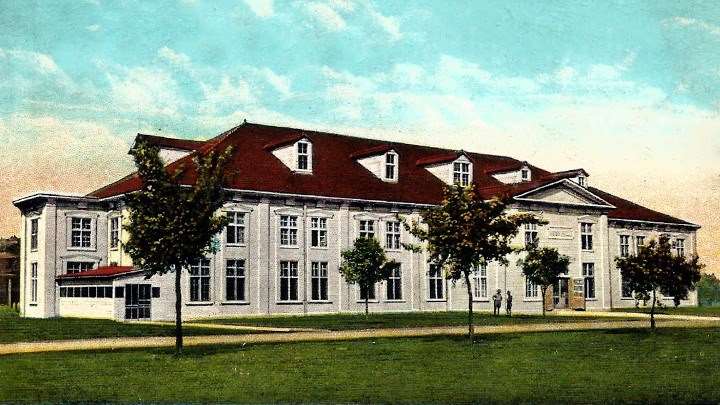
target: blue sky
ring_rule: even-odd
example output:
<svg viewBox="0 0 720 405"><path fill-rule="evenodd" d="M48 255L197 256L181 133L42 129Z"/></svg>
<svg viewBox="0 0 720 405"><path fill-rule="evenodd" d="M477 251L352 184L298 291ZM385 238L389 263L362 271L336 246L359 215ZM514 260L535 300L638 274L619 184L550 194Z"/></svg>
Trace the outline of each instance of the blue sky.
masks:
<svg viewBox="0 0 720 405"><path fill-rule="evenodd" d="M0 3L0 141L7 146L0 154L3 175L0 213L11 212L10 198L39 188L84 192L128 172L132 166L125 153L137 131L204 139L247 120L254 122L296 126L509 155L555 170L584 166L596 185L659 209L702 223L707 252L720 247L710 235L720 233L720 218L706 207L718 204L720 140L720 2L618 1L529 2L324 0L297 2L262 0L234 1L4 1ZM2 233L14 233L15 213L0 221Z"/></svg>

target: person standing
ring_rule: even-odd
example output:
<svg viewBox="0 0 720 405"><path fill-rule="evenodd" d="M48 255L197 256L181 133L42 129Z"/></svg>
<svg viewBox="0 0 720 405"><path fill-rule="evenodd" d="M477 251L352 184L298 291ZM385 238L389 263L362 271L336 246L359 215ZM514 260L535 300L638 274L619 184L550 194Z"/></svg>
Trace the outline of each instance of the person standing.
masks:
<svg viewBox="0 0 720 405"><path fill-rule="evenodd" d="M506 314L507 316L511 316L512 314L512 303L513 297L510 290L508 290L506 294Z"/></svg>
<svg viewBox="0 0 720 405"><path fill-rule="evenodd" d="M502 293L500 289L499 288L494 296L493 294L494 310L494 315L499 315L502 304Z"/></svg>

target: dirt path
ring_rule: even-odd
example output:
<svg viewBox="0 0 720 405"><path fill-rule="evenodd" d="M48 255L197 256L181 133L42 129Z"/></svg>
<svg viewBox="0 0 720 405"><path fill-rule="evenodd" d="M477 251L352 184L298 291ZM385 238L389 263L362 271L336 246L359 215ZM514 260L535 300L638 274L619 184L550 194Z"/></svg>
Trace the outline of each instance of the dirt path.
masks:
<svg viewBox="0 0 720 405"><path fill-rule="evenodd" d="M447 327L402 328L342 331L320 331L272 333L238 335L186 336L184 340L187 346L227 344L278 343L286 342L337 341L374 338L413 337L444 335L462 335L468 333L465 326ZM131 348L171 347L175 344L174 337L130 337L126 338L112 338L35 342L22 342L6 344L0 344L0 355L24 353L94 350L109 350ZM609 321L607 322L587 322L532 324L492 326L476 326L477 335L511 333L614 329L648 328L647 322L629 321ZM711 321L705 320L658 320L659 327L720 327L720 321L716 319Z"/></svg>

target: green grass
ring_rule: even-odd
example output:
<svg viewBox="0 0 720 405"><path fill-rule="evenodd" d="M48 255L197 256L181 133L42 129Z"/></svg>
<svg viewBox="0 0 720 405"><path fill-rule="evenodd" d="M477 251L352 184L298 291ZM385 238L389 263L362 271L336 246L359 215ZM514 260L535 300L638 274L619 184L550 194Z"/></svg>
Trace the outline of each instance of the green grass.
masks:
<svg viewBox="0 0 720 405"><path fill-rule="evenodd" d="M16 311L6 306L0 306L0 343L8 343L12 342L75 339L117 337L174 336L174 326L166 325L153 325L117 322L110 320L71 318L57 318L43 319L21 318ZM212 329L208 328L184 328L184 335L205 335L249 333L244 331Z"/></svg>
<svg viewBox="0 0 720 405"><path fill-rule="evenodd" d="M84 401L105 402L215 402L248 403L298 402L361 403L573 402L594 403L621 402L659 402L663 403L716 402L720 397L720 346L720 329L661 329L654 334L644 330L630 330L515 334L483 336L473 346L461 337L408 338L336 342L252 345L243 347L225 346L188 348L182 358L173 357L171 348L83 353L75 352L0 356L0 375L5 376L0 387L0 402L53 402Z"/></svg>
<svg viewBox="0 0 720 405"><path fill-rule="evenodd" d="M274 316L225 318L199 321L215 323L254 326L287 327L294 328L311 328L333 330L346 330L384 328L426 327L437 326L462 326L467 324L467 312L454 311L450 312L417 312L395 313L372 313L367 317L363 314L339 314L296 316ZM516 315L509 317L504 315L496 316L486 313L474 313L475 325L504 325L538 323L576 322L580 321L589 322L619 320L615 318L611 319L604 318L576 316L554 316L550 314L545 317L538 315Z"/></svg>
<svg viewBox="0 0 720 405"><path fill-rule="evenodd" d="M716 316L720 317L720 306L694 307L677 307L672 306L666 307L656 308L656 314L692 315L695 316ZM650 313L650 308L628 308L626 309L616 309L613 311L622 312L629 312Z"/></svg>

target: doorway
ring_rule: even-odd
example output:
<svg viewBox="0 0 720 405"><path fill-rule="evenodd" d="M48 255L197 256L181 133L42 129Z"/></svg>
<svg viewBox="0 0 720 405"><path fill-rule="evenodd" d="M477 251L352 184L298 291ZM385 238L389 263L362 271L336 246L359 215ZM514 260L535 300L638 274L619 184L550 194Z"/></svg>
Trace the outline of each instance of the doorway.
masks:
<svg viewBox="0 0 720 405"><path fill-rule="evenodd" d="M151 284L125 284L125 320L142 319L150 319L151 291Z"/></svg>
<svg viewBox="0 0 720 405"><path fill-rule="evenodd" d="M567 308L569 304L568 283L568 278L559 278L557 285L553 289L553 300L554 308L558 309L562 309Z"/></svg>

